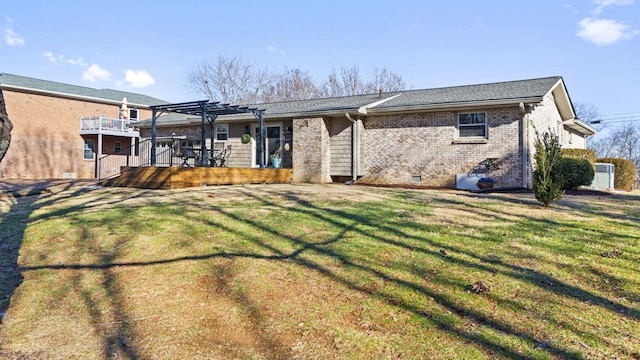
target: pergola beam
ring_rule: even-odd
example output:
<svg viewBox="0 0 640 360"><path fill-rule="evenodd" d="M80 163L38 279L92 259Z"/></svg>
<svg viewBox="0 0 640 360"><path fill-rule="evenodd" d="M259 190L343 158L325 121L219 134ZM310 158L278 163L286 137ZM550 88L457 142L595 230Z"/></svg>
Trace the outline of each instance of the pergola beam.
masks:
<svg viewBox="0 0 640 360"><path fill-rule="evenodd" d="M264 137L265 139L263 115L265 110L243 106L227 104L206 100L197 101L149 106L152 111L152 145L150 162L153 167L156 163L156 151L155 147L156 141L156 125L158 114L169 112L178 113L187 115L198 116L201 118L201 141L202 151L201 166L206 166L206 123L208 118L212 133L214 130L214 123L219 115L226 115L251 113L255 116L259 123L259 130L261 140L259 144L260 168L265 167L264 154Z"/></svg>

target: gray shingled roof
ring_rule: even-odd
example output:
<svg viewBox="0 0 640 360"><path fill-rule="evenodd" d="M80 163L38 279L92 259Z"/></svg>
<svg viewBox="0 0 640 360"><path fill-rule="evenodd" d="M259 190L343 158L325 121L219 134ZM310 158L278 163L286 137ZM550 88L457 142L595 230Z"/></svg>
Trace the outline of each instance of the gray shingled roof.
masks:
<svg viewBox="0 0 640 360"><path fill-rule="evenodd" d="M247 105L266 110L264 115L266 119L309 115L342 114L346 112L356 112L359 108L386 99L390 99L367 110L372 113L379 110L386 111L410 107L415 108L424 108L448 106L452 107L485 102L508 103L516 103L522 100L535 100L540 101L563 78L557 76L544 78L483 84L416 90L411 90L377 94L315 99ZM182 115L172 114L159 117L157 121L158 126L185 125L192 123L198 123L202 120ZM233 115L221 117L219 119L252 119L251 115ZM151 119L138 123L142 127L147 127L151 125Z"/></svg>
<svg viewBox="0 0 640 360"><path fill-rule="evenodd" d="M560 76L536 79L495 83L472 85L430 89L403 91L402 95L375 107L377 109L398 107L455 104L477 102L496 101L515 102L522 99L541 98L551 90L561 80Z"/></svg>
<svg viewBox="0 0 640 360"><path fill-rule="evenodd" d="M0 73L0 85L10 85L30 89L49 92L54 92L74 96L79 96L121 102L123 97L127 97L128 103L147 106L152 105L166 104L166 101L145 95L109 89L98 89L38 79L15 75L4 73Z"/></svg>

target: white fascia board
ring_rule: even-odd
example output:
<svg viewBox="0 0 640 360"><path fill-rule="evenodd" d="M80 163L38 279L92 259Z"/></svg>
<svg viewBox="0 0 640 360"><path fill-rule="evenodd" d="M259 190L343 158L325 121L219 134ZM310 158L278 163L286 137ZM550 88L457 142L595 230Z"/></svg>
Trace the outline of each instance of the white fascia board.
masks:
<svg viewBox="0 0 640 360"><path fill-rule="evenodd" d="M576 115L569 95L565 85L562 79L559 79L557 83L552 87L550 91L553 95L557 107L563 120L570 120L574 119Z"/></svg>
<svg viewBox="0 0 640 360"><path fill-rule="evenodd" d="M30 88L17 86L13 85L2 84L1 86L3 89L14 90L21 92L25 92L29 93L49 95L56 97L66 98L70 99L81 100L96 102L115 105L121 105L123 101L119 101L101 98L63 93L51 91ZM128 102L127 105L132 106L139 108L149 109L149 105L140 104Z"/></svg>
<svg viewBox="0 0 640 360"><path fill-rule="evenodd" d="M358 108L358 113L363 115L367 115L367 109L373 108L379 105L396 98L402 95L402 93L374 102L370 104L365 105Z"/></svg>
<svg viewBox="0 0 640 360"><path fill-rule="evenodd" d="M434 104L409 106L377 109L368 109L368 115L395 113L430 111L456 110L471 108L494 107L519 105L520 103L529 104L542 102L542 97L535 97L533 98L523 98L507 100L490 100L466 102L450 103Z"/></svg>
<svg viewBox="0 0 640 360"><path fill-rule="evenodd" d="M582 134L587 135L595 135L597 132L597 130L584 122L576 118L572 119L563 121L563 125L568 127Z"/></svg>

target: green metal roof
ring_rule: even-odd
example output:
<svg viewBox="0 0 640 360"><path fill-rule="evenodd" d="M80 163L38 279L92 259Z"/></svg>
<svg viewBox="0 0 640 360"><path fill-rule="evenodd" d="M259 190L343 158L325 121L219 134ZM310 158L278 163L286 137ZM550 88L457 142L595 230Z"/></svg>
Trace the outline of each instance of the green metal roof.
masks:
<svg viewBox="0 0 640 360"><path fill-rule="evenodd" d="M128 92L109 89L99 89L56 82L15 75L4 73L0 73L0 86L6 85L40 92L55 93L75 97L79 97L92 98L98 100L121 102L125 96L129 104L134 105L141 105L145 106L163 104L167 103L166 101L145 95Z"/></svg>

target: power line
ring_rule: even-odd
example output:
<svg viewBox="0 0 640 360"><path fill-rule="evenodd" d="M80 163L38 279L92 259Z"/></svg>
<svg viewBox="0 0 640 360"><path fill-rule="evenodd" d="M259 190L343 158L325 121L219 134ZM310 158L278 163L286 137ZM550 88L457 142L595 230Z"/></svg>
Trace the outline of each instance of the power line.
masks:
<svg viewBox="0 0 640 360"><path fill-rule="evenodd" d="M590 121L590 124L612 123L616 123L631 122L640 121L640 117L635 118L627 117L629 118L622 117L620 118L599 119Z"/></svg>

